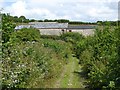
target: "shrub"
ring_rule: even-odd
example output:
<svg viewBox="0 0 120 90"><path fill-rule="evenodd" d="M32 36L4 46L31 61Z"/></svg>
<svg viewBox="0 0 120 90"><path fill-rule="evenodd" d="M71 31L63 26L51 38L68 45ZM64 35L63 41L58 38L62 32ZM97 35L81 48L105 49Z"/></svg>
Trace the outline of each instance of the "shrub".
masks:
<svg viewBox="0 0 120 90"><path fill-rule="evenodd" d="M51 39L56 40L60 40L60 37L55 35L41 35L41 38L46 39Z"/></svg>
<svg viewBox="0 0 120 90"><path fill-rule="evenodd" d="M85 37L82 35L82 34L70 32L66 32L68 33L65 33L60 36L62 40L66 41L67 42L76 43L74 42L79 41Z"/></svg>
<svg viewBox="0 0 120 90"><path fill-rule="evenodd" d="M4 14L2 16L2 43L5 43L9 41L10 37L14 31L15 26L16 26L13 22L12 20L8 20L10 19L10 15L6 14L8 15Z"/></svg>
<svg viewBox="0 0 120 90"><path fill-rule="evenodd" d="M24 28L20 30L15 32L14 33L11 37L10 40L14 41L12 42L21 41L25 41L23 42L30 41L39 41L40 39L40 34L39 30L32 28L27 29L29 28Z"/></svg>
<svg viewBox="0 0 120 90"><path fill-rule="evenodd" d="M63 41L59 40L60 41L55 41L48 39L44 39L42 40L44 47L52 49L58 54L61 56L59 57L68 57L71 52L70 50L71 46Z"/></svg>

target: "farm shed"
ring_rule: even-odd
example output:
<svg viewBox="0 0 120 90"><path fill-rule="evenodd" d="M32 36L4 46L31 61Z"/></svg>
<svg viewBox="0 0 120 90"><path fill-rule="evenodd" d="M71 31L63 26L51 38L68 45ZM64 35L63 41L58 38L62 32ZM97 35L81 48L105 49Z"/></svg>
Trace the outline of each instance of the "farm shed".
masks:
<svg viewBox="0 0 120 90"><path fill-rule="evenodd" d="M63 33L64 33L64 30L65 32L68 26L68 23L64 23L50 22L32 22L28 24L35 26L33 27L36 28L40 30L41 35L59 35Z"/></svg>
<svg viewBox="0 0 120 90"><path fill-rule="evenodd" d="M24 28L30 28L31 27L39 29L39 30L42 36L43 35L59 35L63 33L70 32L77 32L82 34L85 35L85 36L94 34L94 31L96 26L94 25L68 25L68 23L64 23L50 22L31 22L27 25L19 25L15 27L15 30L18 30Z"/></svg>
<svg viewBox="0 0 120 90"><path fill-rule="evenodd" d="M40 30L41 35L59 35L63 33L67 30L68 26L68 23L64 23L50 22L31 22L27 25L19 25L15 27L15 30L18 30L24 28L30 28L31 27L36 28Z"/></svg>
<svg viewBox="0 0 120 90"><path fill-rule="evenodd" d="M68 25L67 32L77 32L82 34L86 36L91 35L95 34L94 33L94 31L96 27L96 25Z"/></svg>

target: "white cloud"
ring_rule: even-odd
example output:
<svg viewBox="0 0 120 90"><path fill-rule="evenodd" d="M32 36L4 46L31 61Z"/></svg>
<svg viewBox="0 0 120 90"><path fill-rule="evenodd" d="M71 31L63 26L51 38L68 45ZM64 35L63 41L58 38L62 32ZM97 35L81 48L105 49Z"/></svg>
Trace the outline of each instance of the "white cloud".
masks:
<svg viewBox="0 0 120 90"><path fill-rule="evenodd" d="M18 1L14 3L10 6L5 7L5 12L9 12L10 14L20 16L20 15L24 15L26 11L26 3L23 1Z"/></svg>
<svg viewBox="0 0 120 90"><path fill-rule="evenodd" d="M0 2L3 2L5 0L0 0Z"/></svg>
<svg viewBox="0 0 120 90"><path fill-rule="evenodd" d="M0 0L0 9L3 8L3 0Z"/></svg>
<svg viewBox="0 0 120 90"><path fill-rule="evenodd" d="M72 20L87 21L107 20L117 20L117 5L118 0L114 0L114 2L113 1L111 0L90 0L92 1L84 0L14 0L10 2L13 2L8 6L9 5L5 5L5 9L4 12L8 12L12 15L16 15L19 16L23 15L27 17L27 18L44 19L58 19L63 18ZM1 0L6 4L10 1L6 0ZM113 6L113 2L114 4Z"/></svg>

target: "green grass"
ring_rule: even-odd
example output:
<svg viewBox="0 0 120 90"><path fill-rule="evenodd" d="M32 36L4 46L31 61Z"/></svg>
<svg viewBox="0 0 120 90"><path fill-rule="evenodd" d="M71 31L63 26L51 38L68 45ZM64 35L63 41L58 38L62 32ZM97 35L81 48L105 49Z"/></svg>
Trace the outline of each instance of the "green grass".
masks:
<svg viewBox="0 0 120 90"><path fill-rule="evenodd" d="M64 68L63 72L60 78L59 79L59 83L58 81L59 85L58 88L83 88L86 86L82 83L86 80L84 80L83 77L79 77L81 76L73 72L75 71L79 71L80 69L80 67L78 63L78 59L76 59L76 58L71 56L69 59L68 63L65 67L64 65Z"/></svg>

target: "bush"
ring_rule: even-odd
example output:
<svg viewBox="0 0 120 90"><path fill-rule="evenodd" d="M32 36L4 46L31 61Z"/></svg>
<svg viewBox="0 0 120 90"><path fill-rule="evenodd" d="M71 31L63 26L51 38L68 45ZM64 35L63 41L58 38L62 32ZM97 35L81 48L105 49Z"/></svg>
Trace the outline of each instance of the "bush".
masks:
<svg viewBox="0 0 120 90"><path fill-rule="evenodd" d="M66 32L68 33L65 33L60 36L62 40L66 41L67 42L75 43L75 42L79 41L85 37L82 35L82 34L70 32Z"/></svg>
<svg viewBox="0 0 120 90"><path fill-rule="evenodd" d="M56 40L60 40L60 37L55 35L41 35L41 38L46 39L51 39Z"/></svg>
<svg viewBox="0 0 120 90"><path fill-rule="evenodd" d="M12 20L8 20L10 19L10 15L6 14L8 15L4 14L2 16L2 43L5 43L9 41L10 37L14 31L15 26L16 26L13 22Z"/></svg>
<svg viewBox="0 0 120 90"><path fill-rule="evenodd" d="M42 40L44 47L52 49L58 54L61 56L59 57L64 57L65 58L66 57L67 58L71 52L70 50L71 46L63 41L59 40L60 41L55 41L48 39L44 39Z"/></svg>
<svg viewBox="0 0 120 90"><path fill-rule="evenodd" d="M23 42L30 41L39 41L40 39L40 34L39 30L32 28L27 29L29 28L24 28L22 29L17 31L13 33L13 34L10 39L11 40L14 42L19 41L25 41Z"/></svg>

